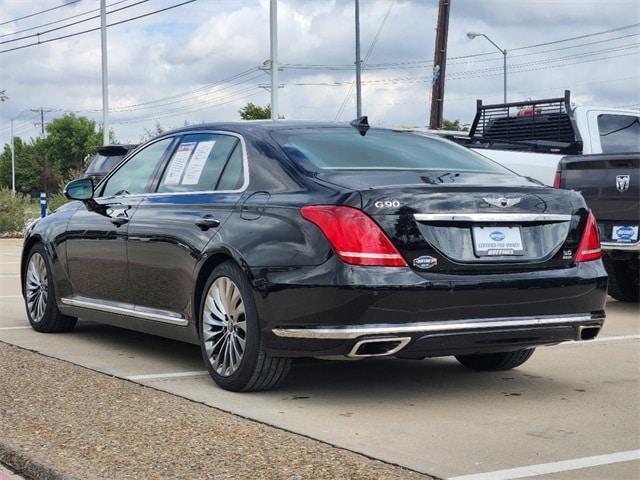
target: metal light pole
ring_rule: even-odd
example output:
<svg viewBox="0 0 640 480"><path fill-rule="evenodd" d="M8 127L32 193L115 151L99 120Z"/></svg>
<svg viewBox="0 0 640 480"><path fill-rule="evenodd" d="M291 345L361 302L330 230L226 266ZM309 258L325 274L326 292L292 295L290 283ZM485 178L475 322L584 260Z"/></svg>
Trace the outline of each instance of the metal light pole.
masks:
<svg viewBox="0 0 640 480"><path fill-rule="evenodd" d="M270 45L271 67L271 120L278 120L278 90L279 86L278 81L278 64L277 21L277 0L270 0Z"/></svg>
<svg viewBox="0 0 640 480"><path fill-rule="evenodd" d="M504 71L503 76L503 93L504 103L507 103L507 50L500 47L492 40L485 34L476 32L468 32L467 37L472 40L473 39L480 36L486 39L497 49L503 54L503 67Z"/></svg>
<svg viewBox="0 0 640 480"><path fill-rule="evenodd" d="M359 0L355 0L355 51L356 59L355 63L356 67L356 105L357 113L356 117L358 118L362 116L362 101L361 78L361 66L360 43L360 23L359 4Z"/></svg>
<svg viewBox="0 0 640 480"><path fill-rule="evenodd" d="M102 91L103 125L103 144L106 145L109 143L109 120L108 115L109 107L108 84L107 44L106 17L106 0L100 0L101 41L102 73Z"/></svg>
<svg viewBox="0 0 640 480"><path fill-rule="evenodd" d="M12 118L10 122L11 128L10 126L11 144L11 156L12 178L12 192L14 196L16 192L15 177L15 156L14 133L14 121Z"/></svg>

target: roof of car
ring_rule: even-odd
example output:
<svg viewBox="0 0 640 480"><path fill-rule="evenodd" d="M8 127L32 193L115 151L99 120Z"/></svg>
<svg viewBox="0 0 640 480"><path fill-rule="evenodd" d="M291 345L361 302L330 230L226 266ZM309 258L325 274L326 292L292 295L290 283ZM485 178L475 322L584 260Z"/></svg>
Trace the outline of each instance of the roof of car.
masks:
<svg viewBox="0 0 640 480"><path fill-rule="evenodd" d="M185 131L202 130L225 130L238 131L261 130L277 130L297 128L319 128L342 127L350 127L349 122L336 122L302 121L280 120L276 121L270 120L253 120L249 121L226 122L206 123L188 126L163 133L166 135Z"/></svg>

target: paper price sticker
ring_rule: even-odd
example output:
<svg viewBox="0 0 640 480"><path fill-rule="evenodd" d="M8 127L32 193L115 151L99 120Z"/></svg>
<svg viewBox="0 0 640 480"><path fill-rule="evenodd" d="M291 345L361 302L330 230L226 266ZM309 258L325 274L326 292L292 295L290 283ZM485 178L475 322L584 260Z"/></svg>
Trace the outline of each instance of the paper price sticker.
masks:
<svg viewBox="0 0 640 480"><path fill-rule="evenodd" d="M189 161L182 183L184 185L194 185L198 184L205 165L210 154L215 144L215 141L203 141L198 144Z"/></svg>
<svg viewBox="0 0 640 480"><path fill-rule="evenodd" d="M197 142L190 142L188 143L184 143L180 145L169 166L167 174L164 181L164 184L169 185L175 185L179 184L182 177L183 172L188 161Z"/></svg>

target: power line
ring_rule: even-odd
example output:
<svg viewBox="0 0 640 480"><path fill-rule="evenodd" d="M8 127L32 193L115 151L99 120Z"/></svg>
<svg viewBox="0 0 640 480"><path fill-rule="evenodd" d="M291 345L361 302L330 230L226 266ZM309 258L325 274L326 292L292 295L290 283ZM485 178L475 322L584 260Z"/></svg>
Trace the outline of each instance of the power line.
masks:
<svg viewBox="0 0 640 480"><path fill-rule="evenodd" d="M550 45L575 40L591 37L623 30L632 28L640 26L640 23L632 24L611 29L573 37L547 42L537 44L518 47L509 49L513 51L531 48L536 48L542 46Z"/></svg>
<svg viewBox="0 0 640 480"><path fill-rule="evenodd" d="M100 11L100 8L97 8L67 17L57 20L16 31L0 35L0 38L4 38L4 37L18 34L44 27L63 22L64 21L80 17L90 13ZM107 7L112 7L130 0L121 0L107 5Z"/></svg>
<svg viewBox="0 0 640 480"><path fill-rule="evenodd" d="M89 21L100 18L100 15L96 15L91 17L60 26L52 28L48 30L20 37L2 41L0 41L0 44L4 44L23 40L28 38L39 37L46 34L63 29L83 23ZM130 8L137 6L144 3L148 2L150 0L139 0L138 2L115 9L106 14L110 14Z"/></svg>
<svg viewBox="0 0 640 480"><path fill-rule="evenodd" d="M196 89L178 94L138 103L134 104L124 105L110 109L110 112L116 113L140 110L157 107L190 100L194 100L200 97L225 90L239 84L245 83L260 78L262 75L257 66L230 76L212 83L203 86ZM207 92L207 90L226 83L249 75L257 71L259 74L246 78L240 82L224 86L218 89L214 92ZM74 110L64 110L76 113L89 113L100 112L102 109L78 109ZM167 100L176 100L167 102Z"/></svg>
<svg viewBox="0 0 640 480"><path fill-rule="evenodd" d="M45 13L61 8L69 6L79 2L82 0L72 0L57 6L30 14L0 23L0 26L19 21L25 19L29 18Z"/></svg>
<svg viewBox="0 0 640 480"><path fill-rule="evenodd" d="M29 44L2 50L0 50L0 53L5 53L42 44L73 37L84 34L100 30L100 26L95 28L89 29L71 34L61 36L50 39L48 39ZM186 0L186 1L140 15L108 24L107 27L110 27L122 24L169 10L198 1L196 0Z"/></svg>

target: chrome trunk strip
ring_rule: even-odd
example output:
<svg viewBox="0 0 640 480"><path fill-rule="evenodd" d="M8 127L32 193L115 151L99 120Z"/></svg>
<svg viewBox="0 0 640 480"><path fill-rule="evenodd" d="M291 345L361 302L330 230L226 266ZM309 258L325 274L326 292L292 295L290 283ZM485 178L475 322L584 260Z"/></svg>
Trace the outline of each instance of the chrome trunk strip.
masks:
<svg viewBox="0 0 640 480"><path fill-rule="evenodd" d="M602 318L586 314L582 315L559 316L494 318L457 321L440 321L398 324L372 324L345 326L298 328L276 328L271 331L278 337L320 339L354 339L362 336L373 335L396 335L416 333L429 333L454 332L497 328L526 327L538 327L581 324L589 322L602 322Z"/></svg>
<svg viewBox="0 0 640 480"><path fill-rule="evenodd" d="M602 250L613 250L636 251L640 251L640 242L630 243L626 244L622 243L610 242L602 242L601 245Z"/></svg>
<svg viewBox="0 0 640 480"><path fill-rule="evenodd" d="M431 214L417 213L414 216L415 220L421 222L514 222L518 223L539 222L562 222L571 221L572 215L558 214L517 213L435 213Z"/></svg>
<svg viewBox="0 0 640 480"><path fill-rule="evenodd" d="M130 304L106 301L102 300L83 297L74 297L72 298L61 298L60 301L66 305L128 316L181 326L188 326L188 321L180 315L174 312L147 308Z"/></svg>

